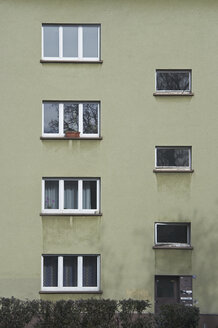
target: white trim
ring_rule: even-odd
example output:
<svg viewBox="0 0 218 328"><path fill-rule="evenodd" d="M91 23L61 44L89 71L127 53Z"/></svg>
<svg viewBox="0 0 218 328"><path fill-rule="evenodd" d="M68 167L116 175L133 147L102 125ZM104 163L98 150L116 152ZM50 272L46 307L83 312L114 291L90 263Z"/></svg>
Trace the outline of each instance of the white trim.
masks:
<svg viewBox="0 0 218 328"><path fill-rule="evenodd" d="M41 289L43 289L43 285L44 275L44 256L41 256Z"/></svg>
<svg viewBox="0 0 218 328"><path fill-rule="evenodd" d="M156 222L155 225L155 245L172 245L176 247L180 247L189 246L191 245L191 238L190 234L191 230L190 223L188 222ZM162 242L158 242L157 227L161 225L170 226L186 226L187 230L187 243Z"/></svg>
<svg viewBox="0 0 218 328"><path fill-rule="evenodd" d="M64 255L48 255L49 256L57 256L58 258L58 287L44 287L43 284L44 259L45 256L48 256L45 254L41 256L41 290L44 291L59 291L57 292L64 291L62 292L69 291L77 292L82 291L92 292L99 291L100 289L100 255L91 255L93 254L85 255L74 255L69 254L69 256L76 256L77 258L77 286L75 287L66 286L65 288L63 285L63 263ZM94 256L96 257L97 265L97 286L93 287L83 287L83 257L85 256Z"/></svg>
<svg viewBox="0 0 218 328"><path fill-rule="evenodd" d="M156 169L171 170L179 170L177 171L183 170L187 170L187 171L191 170L192 166L192 160L191 162L192 156L192 147L190 146L155 146L155 167ZM158 166L157 163L157 156L158 158L157 151L160 149L183 149L188 150L189 161L189 165L187 166Z"/></svg>
<svg viewBox="0 0 218 328"><path fill-rule="evenodd" d="M78 288L82 288L83 282L83 258L82 256L78 256L77 261L77 276L78 284Z"/></svg>
<svg viewBox="0 0 218 328"><path fill-rule="evenodd" d="M100 205L100 178L65 178L60 179L58 178L51 178L47 177L49 178L43 178L42 181L42 213L55 214L70 214L68 213L77 214L82 214L86 215L93 214L97 214L99 213ZM78 183L78 208L76 209L64 209L64 181L77 181ZM57 209L46 209L45 206L45 181L59 181L59 208ZM97 204L95 209L83 209L83 181L96 181L96 200Z"/></svg>
<svg viewBox="0 0 218 328"><path fill-rule="evenodd" d="M63 41L64 43L63 36L63 25L55 24L51 25L59 28L59 56L57 57L48 57L44 56L44 28L47 24L46 25L42 25L42 58L43 60L54 61L91 61L95 62L100 60L100 25L98 24L93 24L89 26L94 27L96 27L98 32L98 47L97 51L98 53L98 57L83 57L83 27L88 27L89 25L90 24L78 25L73 24L67 26L74 27L78 27L78 57L63 57Z"/></svg>
<svg viewBox="0 0 218 328"><path fill-rule="evenodd" d="M59 57L62 58L63 58L63 27L61 26L59 26Z"/></svg>
<svg viewBox="0 0 218 328"><path fill-rule="evenodd" d="M80 133L80 138L98 138L100 135L100 102L98 101L88 101L78 102L76 101L58 102L59 109L58 107L59 113L59 132L57 133L44 133L44 105L47 103L51 104L53 103L57 103L56 101L52 102L53 101L44 101L42 104L42 136L45 137L50 138L61 137L65 137L64 128L64 104L67 103L78 104L78 130ZM97 106L97 110L98 122L97 126L98 132L96 133L83 133L83 108L84 104L96 104Z"/></svg>
<svg viewBox="0 0 218 328"><path fill-rule="evenodd" d="M58 256L58 288L64 287L63 286L63 256Z"/></svg>
<svg viewBox="0 0 218 328"><path fill-rule="evenodd" d="M79 131L82 137L83 133L83 107L84 103L80 103L79 106L78 121L79 119L78 126L78 131Z"/></svg>
<svg viewBox="0 0 218 328"><path fill-rule="evenodd" d="M59 103L59 135L64 137L65 133L64 135L64 107L63 103Z"/></svg>

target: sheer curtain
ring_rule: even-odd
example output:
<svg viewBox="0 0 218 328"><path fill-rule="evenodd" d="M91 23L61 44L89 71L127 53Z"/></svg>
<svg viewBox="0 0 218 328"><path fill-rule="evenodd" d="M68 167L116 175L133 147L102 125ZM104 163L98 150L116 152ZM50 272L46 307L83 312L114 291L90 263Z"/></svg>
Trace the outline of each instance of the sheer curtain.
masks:
<svg viewBox="0 0 218 328"><path fill-rule="evenodd" d="M43 286L48 287L57 287L58 267L58 257L56 256L45 256L44 259L44 269L43 282Z"/></svg>
<svg viewBox="0 0 218 328"><path fill-rule="evenodd" d="M46 181L45 182L45 209L58 209L59 207L59 181L52 181L48 180Z"/></svg>
<svg viewBox="0 0 218 328"><path fill-rule="evenodd" d="M67 209L78 209L78 181L64 181L64 208Z"/></svg>
<svg viewBox="0 0 218 328"><path fill-rule="evenodd" d="M65 256L63 260L63 286L69 286L73 287L77 286L77 256Z"/></svg>
<svg viewBox="0 0 218 328"><path fill-rule="evenodd" d="M84 256L83 259L83 286L86 287L92 287L97 286L97 256Z"/></svg>
<svg viewBox="0 0 218 328"><path fill-rule="evenodd" d="M83 209L96 209L96 181L83 181Z"/></svg>

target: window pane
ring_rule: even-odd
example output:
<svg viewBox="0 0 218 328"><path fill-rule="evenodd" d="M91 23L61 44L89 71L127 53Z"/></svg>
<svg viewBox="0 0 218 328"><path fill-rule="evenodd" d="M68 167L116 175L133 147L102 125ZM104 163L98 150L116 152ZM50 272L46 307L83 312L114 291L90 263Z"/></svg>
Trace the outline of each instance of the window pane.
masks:
<svg viewBox="0 0 218 328"><path fill-rule="evenodd" d="M170 91L176 90L174 91L181 90L190 90L189 81L189 72L172 72L174 71L168 72L162 72L160 70L157 74L156 79L157 77L157 90L172 90Z"/></svg>
<svg viewBox="0 0 218 328"><path fill-rule="evenodd" d="M64 27L63 28L63 57L78 57L78 27L66 26Z"/></svg>
<svg viewBox="0 0 218 328"><path fill-rule="evenodd" d="M189 149L176 149L171 148L169 149L157 149L157 166L163 166L188 167L189 165Z"/></svg>
<svg viewBox="0 0 218 328"><path fill-rule="evenodd" d="M58 278L58 257L56 256L44 256L44 260L43 279L43 286L46 287L57 287L58 283L57 284Z"/></svg>
<svg viewBox="0 0 218 328"><path fill-rule="evenodd" d="M78 181L64 181L64 208L67 209L78 209Z"/></svg>
<svg viewBox="0 0 218 328"><path fill-rule="evenodd" d="M157 297L165 297L169 298L174 297L174 286L175 282L172 278L172 281L169 277L169 279L164 279L159 278L157 282Z"/></svg>
<svg viewBox="0 0 218 328"><path fill-rule="evenodd" d="M73 287L77 286L77 256L65 256L63 259L63 286L66 286Z"/></svg>
<svg viewBox="0 0 218 328"><path fill-rule="evenodd" d="M160 244L161 242L165 243L187 243L187 231L188 227L185 225L174 225L168 224L170 225L157 225L157 240Z"/></svg>
<svg viewBox="0 0 218 328"><path fill-rule="evenodd" d="M48 180L46 181L45 182L45 209L58 209L59 207L59 181L52 181Z"/></svg>
<svg viewBox="0 0 218 328"><path fill-rule="evenodd" d="M77 132L78 130L78 121L79 109L79 105L74 103L65 103L64 106L64 132L69 131L73 131Z"/></svg>
<svg viewBox="0 0 218 328"><path fill-rule="evenodd" d="M97 286L97 256L84 256L83 259L83 287L86 287Z"/></svg>
<svg viewBox="0 0 218 328"><path fill-rule="evenodd" d="M56 103L44 103L44 133L59 133L59 105Z"/></svg>
<svg viewBox="0 0 218 328"><path fill-rule="evenodd" d="M95 181L83 181L83 209L96 209L97 207L96 197L97 191L97 182Z"/></svg>
<svg viewBox="0 0 218 328"><path fill-rule="evenodd" d="M83 133L86 134L97 134L98 132L98 104L96 103L84 103L83 106Z"/></svg>
<svg viewBox="0 0 218 328"><path fill-rule="evenodd" d="M98 27L94 26L86 26L88 27L83 27L83 57L98 57Z"/></svg>
<svg viewBox="0 0 218 328"><path fill-rule="evenodd" d="M44 57L58 57L59 55L59 28L56 26L43 26L44 40Z"/></svg>

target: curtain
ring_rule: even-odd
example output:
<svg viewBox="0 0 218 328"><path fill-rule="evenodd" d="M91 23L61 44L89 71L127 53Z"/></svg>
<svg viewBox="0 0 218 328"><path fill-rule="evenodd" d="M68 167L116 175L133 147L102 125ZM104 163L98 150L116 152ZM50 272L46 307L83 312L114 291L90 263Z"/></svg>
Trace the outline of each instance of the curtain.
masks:
<svg viewBox="0 0 218 328"><path fill-rule="evenodd" d="M83 181L83 209L95 209L97 208L96 199L96 192L97 190L96 181Z"/></svg>
<svg viewBox="0 0 218 328"><path fill-rule="evenodd" d="M78 209L78 181L64 181L64 209Z"/></svg>
<svg viewBox="0 0 218 328"><path fill-rule="evenodd" d="M46 287L55 287L57 286L58 274L58 257L56 256L44 256L44 269L43 282L43 286Z"/></svg>
<svg viewBox="0 0 218 328"><path fill-rule="evenodd" d="M65 256L63 260L63 286L73 287L77 286L77 256Z"/></svg>
<svg viewBox="0 0 218 328"><path fill-rule="evenodd" d="M84 256L83 259L83 287L92 287L97 286L97 256Z"/></svg>
<svg viewBox="0 0 218 328"><path fill-rule="evenodd" d="M46 181L45 182L45 209L58 209L59 207L59 181L52 181L48 180Z"/></svg>

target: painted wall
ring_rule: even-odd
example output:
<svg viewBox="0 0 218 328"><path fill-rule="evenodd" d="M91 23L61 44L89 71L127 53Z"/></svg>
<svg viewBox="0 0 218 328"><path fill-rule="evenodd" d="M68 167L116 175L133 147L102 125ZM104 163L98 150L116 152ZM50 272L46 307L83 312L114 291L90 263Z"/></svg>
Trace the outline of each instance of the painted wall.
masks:
<svg viewBox="0 0 218 328"><path fill-rule="evenodd" d="M217 243L218 229L218 204L216 171L218 159L218 122L217 99L218 81L217 76L218 30L217 26L218 4L216 0L193 1L159 0L109 0L56 0L50 1L0 0L0 69L1 111L0 128L1 170L0 181L1 185L0 264L0 296L38 298L40 287L40 257L42 253L101 254L101 287L104 298L145 298L154 302L154 274L192 274L198 276L194 283L194 296L203 313L217 313L218 293L217 277L218 267ZM101 49L103 64L41 64L41 23L62 23L101 23ZM40 217L41 205L41 180L43 176L73 176L101 177L101 201L102 217ZM41 129L41 100L101 100L101 129L103 140L40 141ZM192 146L193 174L153 174L155 145L182 145ZM155 221L191 222L193 251L165 250L153 250ZM193 97L154 97L155 72L157 68L180 69L192 69L192 81ZM78 298L82 295L40 295L45 299Z"/></svg>

